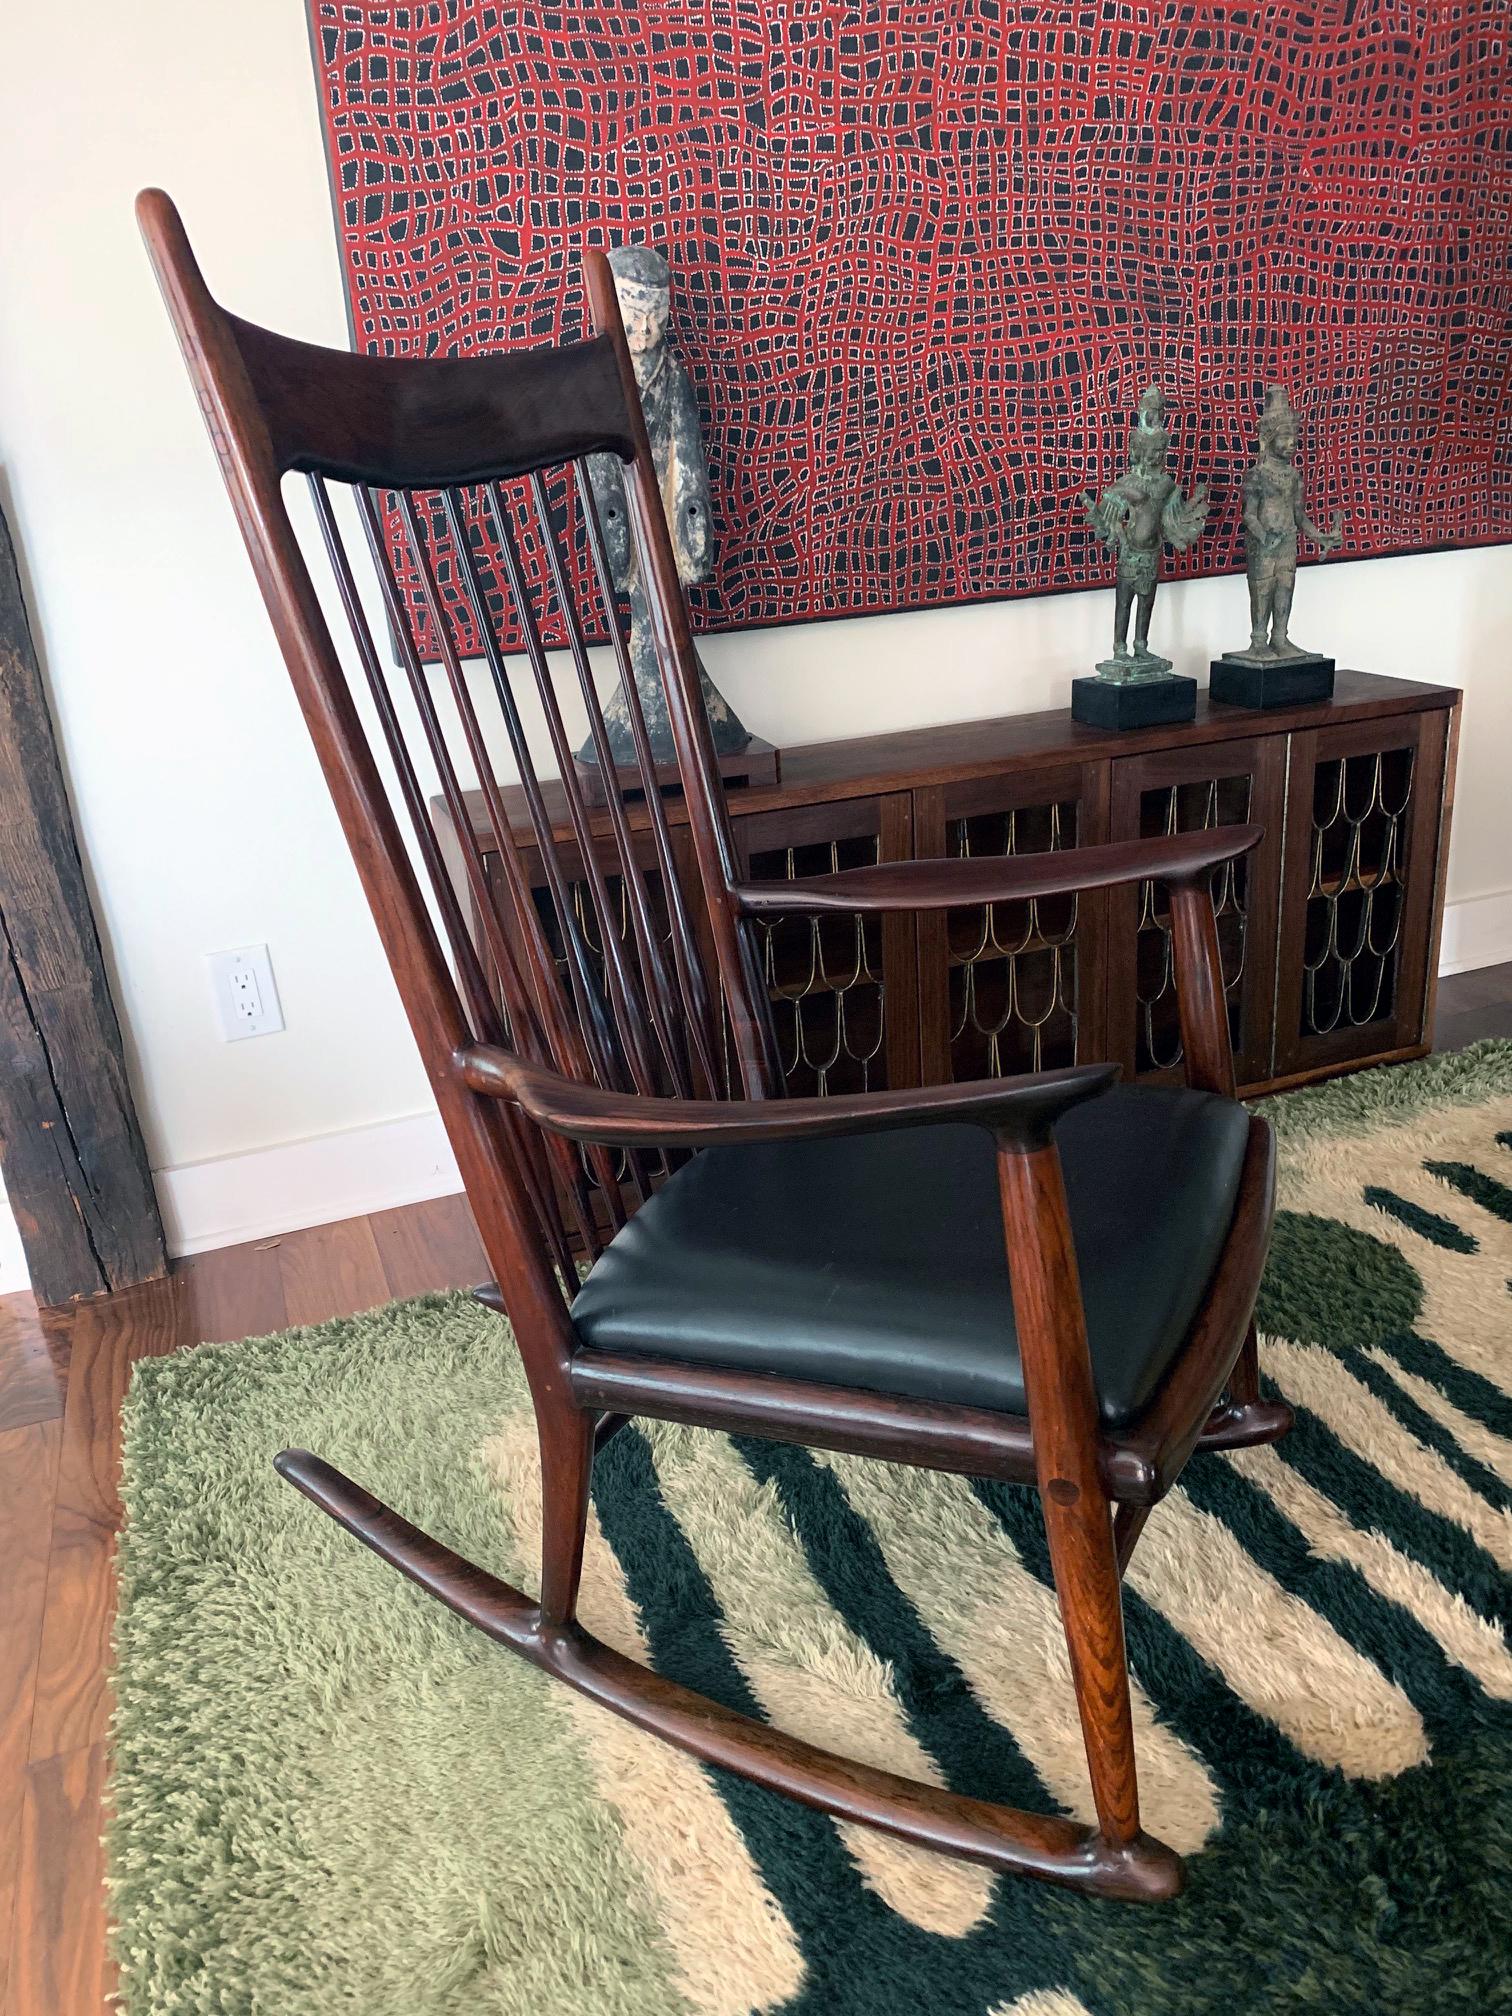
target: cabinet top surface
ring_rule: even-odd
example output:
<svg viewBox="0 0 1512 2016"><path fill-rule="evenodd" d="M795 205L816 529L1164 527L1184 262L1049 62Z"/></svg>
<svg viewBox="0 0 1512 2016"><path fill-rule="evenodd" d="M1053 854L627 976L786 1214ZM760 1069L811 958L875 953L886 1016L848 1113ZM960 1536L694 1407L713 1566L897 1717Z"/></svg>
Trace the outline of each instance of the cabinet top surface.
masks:
<svg viewBox="0 0 1512 2016"><path fill-rule="evenodd" d="M779 786L733 787L726 793L731 811L738 816L1020 770L1088 762L1216 742L1259 737L1453 705L1460 698L1457 689L1340 668L1331 700L1263 711L1224 706L1199 693L1195 721L1121 733L1077 724L1065 708L797 746L782 752ZM502 794L520 840L530 842L531 824L522 792L511 785ZM542 791L550 816L567 828L568 808L559 781L543 779ZM474 830L486 844L493 829L479 792L466 795ZM664 799L670 823L686 824L686 811L679 794ZM647 824L644 807L628 806L632 827ZM593 829L608 831L605 814L593 814Z"/></svg>

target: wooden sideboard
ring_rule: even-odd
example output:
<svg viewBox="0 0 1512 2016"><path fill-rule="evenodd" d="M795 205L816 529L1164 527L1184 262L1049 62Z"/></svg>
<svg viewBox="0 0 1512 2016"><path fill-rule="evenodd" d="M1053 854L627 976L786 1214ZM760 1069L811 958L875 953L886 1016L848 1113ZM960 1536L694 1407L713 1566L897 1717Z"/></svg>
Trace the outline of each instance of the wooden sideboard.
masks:
<svg viewBox="0 0 1512 2016"><path fill-rule="evenodd" d="M1460 695L1448 688L1340 670L1331 702L1258 713L1200 701L1194 723L1118 735L1074 724L1068 709L813 745L784 752L780 785L731 790L728 798L743 875L779 879L886 860L1032 852L1254 820L1266 830L1261 847L1214 883L1239 1083L1251 1095L1368 1064L1417 1057L1429 1047ZM966 907L944 914L860 920L793 916L762 924L767 977L791 1090L823 1093L981 1077L1106 1058L1142 1079L1176 1078L1182 1065L1168 923L1160 889L1149 885L1074 899ZM675 795L666 800L678 867L703 918L683 809ZM565 865L577 864L559 787L546 785ZM533 881L540 870L522 800L515 833ZM480 798L469 807L486 851L493 841ZM557 936L542 875L536 898L554 943ZM579 885L573 891L591 946L592 920ZM631 814L652 858L644 807Z"/></svg>

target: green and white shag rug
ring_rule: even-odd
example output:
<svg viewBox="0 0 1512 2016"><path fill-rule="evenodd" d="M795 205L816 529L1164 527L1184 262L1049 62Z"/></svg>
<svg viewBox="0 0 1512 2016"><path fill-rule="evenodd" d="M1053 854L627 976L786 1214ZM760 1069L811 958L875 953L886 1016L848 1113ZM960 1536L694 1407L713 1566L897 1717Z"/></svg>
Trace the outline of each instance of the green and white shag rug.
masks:
<svg viewBox="0 0 1512 2016"><path fill-rule="evenodd" d="M487 1644L376 1561L273 1475L270 1456L287 1442L319 1450L420 1524L516 1583L532 1584L538 1510L533 1427L507 1329L464 1297L427 1299L330 1326L143 1363L127 1404L111 1869L127 2016L748 2016L1270 2016L1477 2016L1512 2008L1512 1293L1512 1043L1487 1045L1276 1100L1282 1209L1262 1306L1266 1372L1298 1408L1298 1430L1279 1450L1197 1460L1151 1522L1131 1567L1126 1604L1147 1825L1191 1857L1189 1891L1157 1909L1100 1903L923 1854L700 1768ZM683 1681L854 1755L994 1798L1090 1817L1087 1784L1034 1495L670 1427L624 1432L600 1463L583 1611L591 1629Z"/></svg>

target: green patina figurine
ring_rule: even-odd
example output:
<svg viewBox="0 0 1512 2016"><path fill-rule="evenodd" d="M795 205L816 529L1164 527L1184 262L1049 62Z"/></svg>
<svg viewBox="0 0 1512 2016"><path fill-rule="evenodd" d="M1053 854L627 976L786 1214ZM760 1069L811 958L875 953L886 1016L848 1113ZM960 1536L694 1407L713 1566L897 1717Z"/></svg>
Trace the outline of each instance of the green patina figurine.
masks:
<svg viewBox="0 0 1512 2016"><path fill-rule="evenodd" d="M709 577L713 546L710 488L697 405L689 375L666 341L670 309L670 271L665 257L647 246L615 247L609 257L680 579L691 584ZM627 597L630 611L630 658L653 757L660 765L675 760L671 730L651 626L649 606L629 528L622 465L614 454L596 454L588 459L595 502L616 587ZM745 750L752 738L700 664L701 684L717 752L723 755ZM625 695L620 685L603 712L615 767L633 767L636 759ZM581 762L596 762L591 736L578 755Z"/></svg>
<svg viewBox="0 0 1512 2016"><path fill-rule="evenodd" d="M1188 500L1165 467L1169 436L1165 421L1165 398L1157 387L1144 391L1128 442L1128 471L1098 497L1085 492L1082 499L1096 534L1117 556L1113 657L1097 664L1099 677L1118 683L1162 677L1172 671L1171 661L1150 650L1147 637L1158 583L1162 545L1185 551L1199 536L1209 510L1205 487L1199 485ZM1131 649L1128 639L1132 613L1134 635Z"/></svg>
<svg viewBox="0 0 1512 2016"><path fill-rule="evenodd" d="M1289 628L1301 533L1326 554L1342 545L1343 514L1336 511L1332 527L1325 532L1312 521L1305 508L1301 474L1295 466L1298 438L1296 417L1286 388L1273 385L1267 392L1259 429L1259 457L1243 481L1243 521L1250 603L1251 641L1245 650L1224 653L1225 660L1241 664L1320 659L1292 641Z"/></svg>

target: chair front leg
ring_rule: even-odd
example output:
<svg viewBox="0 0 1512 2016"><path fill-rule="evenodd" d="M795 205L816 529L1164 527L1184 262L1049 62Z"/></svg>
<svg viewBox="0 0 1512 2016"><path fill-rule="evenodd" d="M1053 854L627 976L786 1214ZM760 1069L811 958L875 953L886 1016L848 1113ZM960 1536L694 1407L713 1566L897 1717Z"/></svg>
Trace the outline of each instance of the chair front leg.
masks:
<svg viewBox="0 0 1512 2016"><path fill-rule="evenodd" d="M599 1415L578 1409L568 1399L537 1396L536 1415L541 1456L542 1539L540 1625L544 1632L574 1623L585 1543L591 1477Z"/></svg>
<svg viewBox="0 0 1512 2016"><path fill-rule="evenodd" d="M1098 1415L1069 1220L1058 1154L1052 1142L1028 1147L999 1139L998 1170L1012 1275L1013 1298L1049 1553L1063 1620L1103 1851L1153 1897L1173 1896L1185 1880L1179 1856L1141 1830L1131 1702L1121 1603L1121 1567L1098 1460Z"/></svg>

